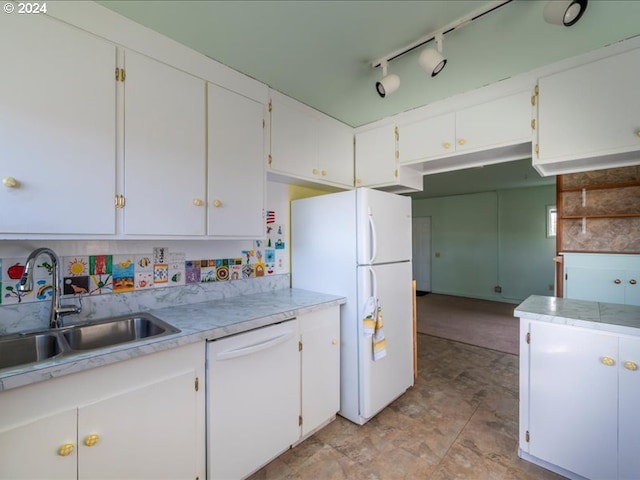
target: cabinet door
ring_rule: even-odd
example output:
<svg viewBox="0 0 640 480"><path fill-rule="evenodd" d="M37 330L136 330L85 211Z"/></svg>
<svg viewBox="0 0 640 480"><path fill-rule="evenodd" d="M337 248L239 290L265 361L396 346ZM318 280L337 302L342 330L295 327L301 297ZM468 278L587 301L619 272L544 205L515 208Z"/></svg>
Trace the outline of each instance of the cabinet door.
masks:
<svg viewBox="0 0 640 480"><path fill-rule="evenodd" d="M215 85L208 83L208 191L209 195L208 216L208 234L218 236L232 236L258 238L264 236L264 226L263 215L265 191L264 150L264 105Z"/></svg>
<svg viewBox="0 0 640 480"><path fill-rule="evenodd" d="M0 43L6 46L2 54L3 79L0 94L0 178L13 177L18 182L14 188L0 186L0 202L3 212L0 222L0 233L67 234L111 234L115 233L115 93L114 73L116 57L116 47L93 36L43 15L4 15L0 16Z"/></svg>
<svg viewBox="0 0 640 480"><path fill-rule="evenodd" d="M625 282L625 296L624 303L629 305L633 305L640 306L640 271L626 271L624 280Z"/></svg>
<svg viewBox="0 0 640 480"><path fill-rule="evenodd" d="M614 303L625 303L625 286L623 282L625 278L625 272L621 270L592 268L586 267L565 267L564 298Z"/></svg>
<svg viewBox="0 0 640 480"><path fill-rule="evenodd" d="M356 134L355 155L356 186L374 186L392 183L396 181L397 162L395 157L396 153L396 142L394 128L393 126L384 126Z"/></svg>
<svg viewBox="0 0 640 480"><path fill-rule="evenodd" d="M195 371L189 371L118 395L80 408L78 412L78 477L82 479L127 478L152 478L157 479L196 478L198 473L196 412L197 394L194 387ZM97 443L89 447L87 442L90 435L98 435Z"/></svg>
<svg viewBox="0 0 640 480"><path fill-rule="evenodd" d="M530 92L525 91L461 110L456 113L456 152L463 153L467 151L473 151L511 145L531 141L530 118Z"/></svg>
<svg viewBox="0 0 640 480"><path fill-rule="evenodd" d="M539 142L539 156L533 160L540 164L561 160L578 159L640 150L640 140L637 135L640 125L637 113L640 109L640 97L637 93L637 73L640 69L640 49L616 55L539 79L538 116Z"/></svg>
<svg viewBox="0 0 640 480"><path fill-rule="evenodd" d="M602 362L606 356L618 362L618 337L567 326L531 322L529 412L530 454L560 467L589 478L617 478L618 436L618 370L615 365L609 366Z"/></svg>
<svg viewBox="0 0 640 480"><path fill-rule="evenodd" d="M317 136L318 140L317 144L318 150L318 171L320 180L335 183L349 187L353 187L354 177L354 162L353 129L350 127L330 118L326 118L318 122Z"/></svg>
<svg viewBox="0 0 640 480"><path fill-rule="evenodd" d="M638 367L640 363L640 338L620 337L619 342L619 462L619 479L629 480L640 478L640 457L638 453L638 445L640 445L640 416L637 412L640 401L640 371Z"/></svg>
<svg viewBox="0 0 640 480"><path fill-rule="evenodd" d="M306 436L333 417L339 411L340 404L340 307L333 307L299 317L302 340L301 379L302 395L301 399L302 423L302 436Z"/></svg>
<svg viewBox="0 0 640 480"><path fill-rule="evenodd" d="M0 432L0 474L2 478L13 479L65 479L69 480L77 478L77 448L76 444L77 432L77 411L76 408L42 418L32 422L14 427ZM74 446L66 455L61 455L60 448L66 445Z"/></svg>
<svg viewBox="0 0 640 480"><path fill-rule="evenodd" d="M399 159L401 164L409 164L427 158L440 157L451 154L455 151L455 113L449 113L418 121L410 124L399 126Z"/></svg>
<svg viewBox="0 0 640 480"><path fill-rule="evenodd" d="M161 63L133 52L126 51L124 184L125 188L124 234L205 235L205 181L206 140L205 119L205 83L201 80Z"/></svg>
<svg viewBox="0 0 640 480"><path fill-rule="evenodd" d="M309 178L314 177L314 170L317 170L317 151L316 138L317 120L307 112L305 106L282 96L272 96L271 127L271 170L295 176Z"/></svg>

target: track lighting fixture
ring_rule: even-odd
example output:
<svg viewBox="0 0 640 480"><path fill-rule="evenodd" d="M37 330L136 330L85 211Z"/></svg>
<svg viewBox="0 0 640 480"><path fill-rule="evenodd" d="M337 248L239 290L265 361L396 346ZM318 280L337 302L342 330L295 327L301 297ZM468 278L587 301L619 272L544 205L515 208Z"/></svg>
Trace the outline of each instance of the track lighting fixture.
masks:
<svg viewBox="0 0 640 480"><path fill-rule="evenodd" d="M378 94L383 98L387 95L394 93L399 87L400 83L400 79L398 75L392 74L387 74L388 61L384 61L381 66L383 71L383 77L380 81L376 82L376 89Z"/></svg>
<svg viewBox="0 0 640 480"><path fill-rule="evenodd" d="M442 36L441 34L435 38L437 49L431 48L425 48L420 55L419 59L419 63L424 70L433 78L441 72L447 63L447 59L442 54Z"/></svg>
<svg viewBox="0 0 640 480"><path fill-rule="evenodd" d="M587 7L588 0L550 0L545 6L543 12L544 20L548 23L558 25L563 25L568 27L574 25L582 16Z"/></svg>
<svg viewBox="0 0 640 480"><path fill-rule="evenodd" d="M432 77L438 75L445 67L447 60L442 54L443 37L465 26L513 1L514 0L494 0L476 11L472 12L400 49L370 63L373 68L382 67L384 77L376 83L376 89L379 95L383 98L399 89L400 81L398 75L387 75L388 63L435 40L436 48L430 47L423 49L419 57L419 65ZM582 17L587 7L588 0L549 0L543 11L544 20L548 23L567 26L572 26Z"/></svg>

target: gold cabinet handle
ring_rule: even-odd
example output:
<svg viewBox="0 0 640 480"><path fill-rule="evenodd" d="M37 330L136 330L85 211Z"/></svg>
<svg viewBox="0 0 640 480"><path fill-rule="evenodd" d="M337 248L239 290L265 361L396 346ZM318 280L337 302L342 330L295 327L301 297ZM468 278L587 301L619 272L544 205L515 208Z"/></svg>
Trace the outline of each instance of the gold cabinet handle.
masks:
<svg viewBox="0 0 640 480"><path fill-rule="evenodd" d="M536 119L532 119L531 122L531 129L534 130L536 129Z"/></svg>
<svg viewBox="0 0 640 480"><path fill-rule="evenodd" d="M637 371L638 369L638 365L636 362L630 361L625 361L623 364L625 369L632 371Z"/></svg>
<svg viewBox="0 0 640 480"><path fill-rule="evenodd" d="M91 434L86 437L84 443L87 447L91 447L97 444L99 440L99 435L95 434Z"/></svg>
<svg viewBox="0 0 640 480"><path fill-rule="evenodd" d="M602 363L607 366L614 366L615 364L615 360L611 357L605 356L600 358L601 362Z"/></svg>
<svg viewBox="0 0 640 480"><path fill-rule="evenodd" d="M321 174L322 176L326 176L327 175L327 171L325 170L321 170Z"/></svg>
<svg viewBox="0 0 640 480"><path fill-rule="evenodd" d="M464 139L459 139L457 143L458 143L458 145L462 146L466 144L466 140Z"/></svg>
<svg viewBox="0 0 640 480"><path fill-rule="evenodd" d="M222 206L222 202L219 200L217 199L213 201L213 206L217 208L221 207Z"/></svg>
<svg viewBox="0 0 640 480"><path fill-rule="evenodd" d="M313 175L318 175L318 169L313 169L312 171Z"/></svg>
<svg viewBox="0 0 640 480"><path fill-rule="evenodd" d="M339 343L337 339L332 339L332 345L337 345Z"/></svg>
<svg viewBox="0 0 640 480"><path fill-rule="evenodd" d="M8 176L10 177L5 177L2 179L2 183L4 187L11 188L16 188L18 185L18 181L13 177Z"/></svg>
<svg viewBox="0 0 640 480"><path fill-rule="evenodd" d="M638 282L634 279L632 279L628 282L632 285L636 285L637 283Z"/></svg>
<svg viewBox="0 0 640 480"><path fill-rule="evenodd" d="M536 105L536 95L532 95L531 98L531 105L534 106Z"/></svg>
<svg viewBox="0 0 640 480"><path fill-rule="evenodd" d="M198 206L198 207L203 205L203 201L201 199L197 198L193 200L193 205Z"/></svg>
<svg viewBox="0 0 640 480"><path fill-rule="evenodd" d="M63 444L58 450L58 455L63 456L67 456L71 454L73 452L74 448L74 444L68 443L67 444Z"/></svg>
<svg viewBox="0 0 640 480"><path fill-rule="evenodd" d="M115 202L115 207L120 209L125 207L125 197L122 195L116 195Z"/></svg>
<svg viewBox="0 0 640 480"><path fill-rule="evenodd" d="M615 279L614 282L614 284L621 284L621 280L619 279Z"/></svg>
<svg viewBox="0 0 640 480"><path fill-rule="evenodd" d="M446 149L447 149L451 148L451 144L448 142L444 142L442 146Z"/></svg>
<svg viewBox="0 0 640 480"><path fill-rule="evenodd" d="M636 134L639 138L640 136L640 130L639 128L636 132Z"/></svg>
<svg viewBox="0 0 640 480"><path fill-rule="evenodd" d="M359 185L362 184L362 180L360 178L356 178L355 183Z"/></svg>

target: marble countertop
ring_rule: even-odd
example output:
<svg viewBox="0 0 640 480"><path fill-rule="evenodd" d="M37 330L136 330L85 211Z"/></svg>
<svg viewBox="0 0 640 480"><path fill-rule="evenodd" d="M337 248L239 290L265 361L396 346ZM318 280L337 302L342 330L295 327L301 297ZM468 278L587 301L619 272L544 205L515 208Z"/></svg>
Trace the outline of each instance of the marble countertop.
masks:
<svg viewBox="0 0 640 480"><path fill-rule="evenodd" d="M64 355L57 358L16 368L0 370L0 391L6 390L65 375L196 342L204 342L247 331L287 320L303 314L345 303L346 299L342 297L297 289L281 289L267 292L236 296L221 300L215 300L151 310L147 312L182 330L178 333L157 338L86 352Z"/></svg>
<svg viewBox="0 0 640 480"><path fill-rule="evenodd" d="M616 333L640 336L640 306L617 304L532 295L514 309L514 316L527 319L543 321L551 323L571 325Z"/></svg>

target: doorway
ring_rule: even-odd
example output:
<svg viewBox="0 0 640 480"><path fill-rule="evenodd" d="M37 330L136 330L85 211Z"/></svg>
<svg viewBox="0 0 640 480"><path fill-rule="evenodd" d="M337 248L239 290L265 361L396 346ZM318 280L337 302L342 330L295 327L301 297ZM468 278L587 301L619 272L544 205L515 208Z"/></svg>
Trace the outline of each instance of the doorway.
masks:
<svg viewBox="0 0 640 480"><path fill-rule="evenodd" d="M425 217L412 217L412 253L413 277L416 281L416 287L418 291L431 292L431 216Z"/></svg>

